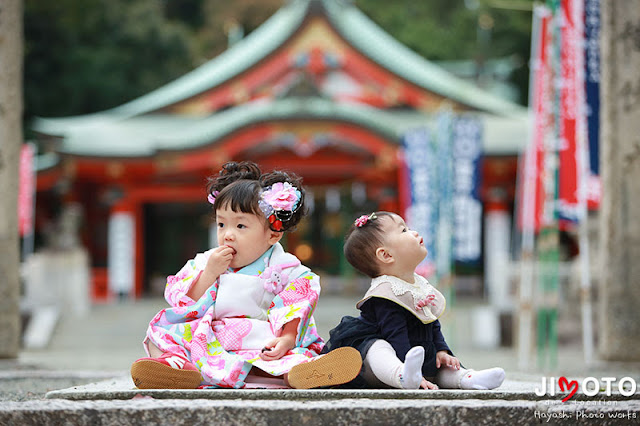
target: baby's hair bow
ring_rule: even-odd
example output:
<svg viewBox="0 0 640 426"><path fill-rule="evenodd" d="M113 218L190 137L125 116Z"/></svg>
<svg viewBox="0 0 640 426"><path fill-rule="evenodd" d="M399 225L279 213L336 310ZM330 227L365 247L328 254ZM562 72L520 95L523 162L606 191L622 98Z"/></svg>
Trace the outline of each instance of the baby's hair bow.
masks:
<svg viewBox="0 0 640 426"><path fill-rule="evenodd" d="M374 212L369 215L363 215L356 219L354 223L356 227L360 228L362 227L370 221L377 219L377 216L375 212Z"/></svg>

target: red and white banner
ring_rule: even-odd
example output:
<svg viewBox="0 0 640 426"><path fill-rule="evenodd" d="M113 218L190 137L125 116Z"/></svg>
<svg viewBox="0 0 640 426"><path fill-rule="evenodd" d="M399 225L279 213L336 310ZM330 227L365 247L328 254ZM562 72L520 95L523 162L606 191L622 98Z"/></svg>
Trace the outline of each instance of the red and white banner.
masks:
<svg viewBox="0 0 640 426"><path fill-rule="evenodd" d="M551 29L552 15L550 10L544 6L537 6L534 11L534 18L532 35L530 93L530 109L533 115L529 143L524 155L520 170L519 189L520 208L519 223L522 229L531 232L539 230L543 221L543 213L545 209L545 186L549 189L554 190L555 180L555 171L548 168L550 161L545 161L546 153L550 150L553 143L553 137L554 127L552 106L553 100L552 72L550 59L551 51ZM553 220L553 205L546 205L547 221Z"/></svg>
<svg viewBox="0 0 640 426"><path fill-rule="evenodd" d="M558 212L560 219L576 222L580 220L581 213L579 188L582 171L585 165L582 151L586 148L584 139L586 130L584 121L584 77L583 66L584 62L583 27L583 5L582 0L561 0L560 15L560 68L560 123L559 163Z"/></svg>
<svg viewBox="0 0 640 426"><path fill-rule="evenodd" d="M33 144L23 144L20 152L19 175L18 200L18 219L19 235L22 236L30 235L33 231L34 202L35 190L35 184L34 161L35 150Z"/></svg>

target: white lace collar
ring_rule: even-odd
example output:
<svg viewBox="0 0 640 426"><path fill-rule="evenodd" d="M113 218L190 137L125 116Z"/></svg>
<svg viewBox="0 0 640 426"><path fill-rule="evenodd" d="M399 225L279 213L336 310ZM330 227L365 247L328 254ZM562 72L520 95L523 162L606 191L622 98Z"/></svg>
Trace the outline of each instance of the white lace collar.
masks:
<svg viewBox="0 0 640 426"><path fill-rule="evenodd" d="M428 282L424 277L414 274L414 283L410 283L394 276L385 275L374 278L369 289L363 298L356 305L357 309L367 300L372 297L380 297L394 301L407 309L415 315L424 323L428 323L434 321L441 316L444 311L446 305L446 301L443 295Z"/></svg>
<svg viewBox="0 0 640 426"><path fill-rule="evenodd" d="M425 278L415 273L414 274L414 283L410 283L395 276L387 275L383 275L372 279L370 290L374 289L382 283L390 283L393 293L397 296L399 296L409 292L418 300L422 299L430 293L434 289Z"/></svg>

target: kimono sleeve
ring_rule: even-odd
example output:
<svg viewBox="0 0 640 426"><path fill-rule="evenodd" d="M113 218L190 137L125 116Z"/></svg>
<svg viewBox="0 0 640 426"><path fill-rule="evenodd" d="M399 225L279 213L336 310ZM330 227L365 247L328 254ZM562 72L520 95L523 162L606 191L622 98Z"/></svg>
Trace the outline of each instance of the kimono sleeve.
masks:
<svg viewBox="0 0 640 426"><path fill-rule="evenodd" d="M172 307L189 306L195 304L195 301L186 294L203 271L207 261L209 252L197 254L195 258L188 261L177 274L168 276L164 294L166 300Z"/></svg>
<svg viewBox="0 0 640 426"><path fill-rule="evenodd" d="M296 346L302 346L307 339L305 338L310 326L316 326L311 323L312 319L312 315L315 309L320 292L319 276L311 272L307 272L301 276L289 282L280 293L275 296L268 311L268 319L274 331L280 330L287 323L296 319L300 319L296 341Z"/></svg>

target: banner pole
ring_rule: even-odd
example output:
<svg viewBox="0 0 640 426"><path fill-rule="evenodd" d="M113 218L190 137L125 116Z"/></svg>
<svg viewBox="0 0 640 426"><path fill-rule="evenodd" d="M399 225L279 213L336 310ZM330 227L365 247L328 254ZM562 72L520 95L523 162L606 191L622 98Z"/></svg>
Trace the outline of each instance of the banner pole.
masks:
<svg viewBox="0 0 640 426"><path fill-rule="evenodd" d="M578 197L580 221L579 228L580 278L580 293L582 325L582 336L585 364L591 365L594 351L592 321L591 285L590 262L589 225L587 203L587 185L590 172L590 163L587 139L586 110L585 65L585 51L584 22L585 16L582 2L576 2L575 17L577 37L576 47L577 51L576 58L577 62L576 67L577 76L576 80L577 102L577 130L576 139L577 143Z"/></svg>
<svg viewBox="0 0 640 426"><path fill-rule="evenodd" d="M538 149L537 143L539 139L538 133L543 131L537 127L538 105L542 103L541 94L541 76L542 71L541 51L544 47L543 42L545 27L542 20L549 15L549 10L544 6L538 5L534 8L532 28L531 49L531 68L529 82L529 144L521 156L522 171L519 176L522 182L522 190L519 194L521 199L519 204L522 229L519 288L518 357L518 365L520 369L525 370L530 367L530 361L533 325L533 297L535 234L536 213L537 209L536 202L537 163Z"/></svg>

